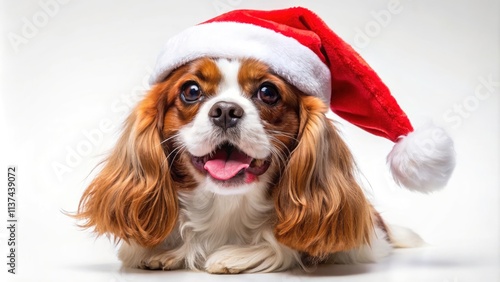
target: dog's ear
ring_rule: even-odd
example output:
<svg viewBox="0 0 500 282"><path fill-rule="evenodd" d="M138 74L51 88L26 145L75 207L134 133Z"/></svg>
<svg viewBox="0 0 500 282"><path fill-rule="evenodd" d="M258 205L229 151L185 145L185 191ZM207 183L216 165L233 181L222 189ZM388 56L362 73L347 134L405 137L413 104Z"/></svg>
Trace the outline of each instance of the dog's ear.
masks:
<svg viewBox="0 0 500 282"><path fill-rule="evenodd" d="M294 249L302 251L316 257L321 257L334 252L348 250L369 242L369 238L372 227L371 208L362 190L355 179L355 167L352 155L334 127L332 122L324 115L327 109L325 104L317 98L310 96L303 96L301 100L299 142L296 148L291 155L288 165L274 195L275 203L278 219L275 229L275 235L280 242Z"/></svg>
<svg viewBox="0 0 500 282"><path fill-rule="evenodd" d="M157 85L146 96L133 111L126 121L125 128L113 151L104 164L103 168L84 193L80 201L76 218L84 221L81 226L88 228L93 227L97 234L112 234L115 239L128 241L133 240L143 246L149 247L159 244L165 239L175 226L178 215L178 200L173 185L165 155L161 145L159 129L159 119L162 119L161 98L162 87Z"/></svg>

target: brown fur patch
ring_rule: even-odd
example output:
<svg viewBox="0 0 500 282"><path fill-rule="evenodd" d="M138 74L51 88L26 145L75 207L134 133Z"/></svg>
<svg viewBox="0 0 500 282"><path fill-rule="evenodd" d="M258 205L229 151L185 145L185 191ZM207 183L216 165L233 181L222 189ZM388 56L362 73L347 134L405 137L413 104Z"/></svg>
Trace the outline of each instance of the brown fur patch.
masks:
<svg viewBox="0 0 500 282"><path fill-rule="evenodd" d="M278 221L275 230L275 235L280 242L294 249L305 252L315 257L322 257L334 252L349 250L369 242L370 235L373 229L371 212L371 208L354 176L354 164L353 159L346 145L340 137L330 120L325 117L327 107L319 98L308 96L302 96L300 116L301 121L299 142L290 159L284 175L274 195Z"/></svg>

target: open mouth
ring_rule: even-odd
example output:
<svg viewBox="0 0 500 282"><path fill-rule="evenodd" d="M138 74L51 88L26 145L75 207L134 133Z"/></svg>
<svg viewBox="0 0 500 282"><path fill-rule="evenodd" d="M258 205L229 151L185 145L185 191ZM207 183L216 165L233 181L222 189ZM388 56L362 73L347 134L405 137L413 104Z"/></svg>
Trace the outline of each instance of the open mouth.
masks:
<svg viewBox="0 0 500 282"><path fill-rule="evenodd" d="M195 167L202 172L207 173L214 179L229 184L236 184L239 182L250 183L256 181L259 175L261 175L266 172L269 167L270 163L268 160L260 159L255 159L249 156L233 145L229 143L224 143L211 153L201 157L192 156L192 162Z"/></svg>

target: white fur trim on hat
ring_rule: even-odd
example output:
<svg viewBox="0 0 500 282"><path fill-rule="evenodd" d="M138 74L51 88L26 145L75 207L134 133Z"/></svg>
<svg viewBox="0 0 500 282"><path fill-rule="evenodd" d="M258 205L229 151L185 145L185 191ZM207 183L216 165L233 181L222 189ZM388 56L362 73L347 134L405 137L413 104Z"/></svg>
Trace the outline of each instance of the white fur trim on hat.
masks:
<svg viewBox="0 0 500 282"><path fill-rule="evenodd" d="M329 104L331 93L331 74L328 68L311 49L299 43L296 39L288 37L269 29L250 24L230 22L212 22L191 27L171 38L167 42L158 58L150 83L154 84L161 81L173 70L191 61L203 57L230 58L253 58L268 64L273 71L306 94L321 97Z"/></svg>
<svg viewBox="0 0 500 282"><path fill-rule="evenodd" d="M406 136L401 137L387 157L387 161L390 167L393 176L396 182L403 185L409 189L425 193L431 192L445 186L451 175L455 166L455 153L453 141L443 129L432 125L428 125L412 132Z"/></svg>

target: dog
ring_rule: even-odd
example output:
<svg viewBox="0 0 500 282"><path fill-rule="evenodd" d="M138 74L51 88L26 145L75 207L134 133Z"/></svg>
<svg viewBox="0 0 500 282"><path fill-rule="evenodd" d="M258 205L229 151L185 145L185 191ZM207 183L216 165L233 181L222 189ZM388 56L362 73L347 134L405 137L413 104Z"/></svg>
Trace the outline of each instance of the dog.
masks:
<svg viewBox="0 0 500 282"><path fill-rule="evenodd" d="M353 156L329 116L331 111L368 132L396 142L387 159L395 182L415 191L427 193L445 186L455 166L455 154L452 140L443 130L433 126L415 130L385 84L360 56L314 13L301 7L272 11L234 10L187 29L169 40L159 55L151 81L152 87L126 120L122 135L99 173L84 192L74 217L82 221L81 226L93 229L99 235L111 235L120 245L118 256L126 267L169 270L185 268L213 273L239 273L283 271L297 266L306 269L319 263L349 263L374 261L390 253L393 247L415 247L424 241L411 230L388 225L369 202L358 179ZM421 147L432 139L433 152Z"/></svg>
<svg viewBox="0 0 500 282"><path fill-rule="evenodd" d="M320 98L305 94L276 74L266 64L254 59L218 59L205 57L190 62L173 71L164 81L155 85L129 116L122 135L102 170L84 193L79 208L78 218L86 220L84 227L94 227L97 234L111 234L122 241L118 256L126 267L170 270L182 268L218 273L264 272L281 271L299 266L304 268L319 262L369 262L388 254L393 247L419 240L417 235L408 231L402 236L392 236L391 230L367 200L357 179L353 157L332 121L327 117L328 107Z"/></svg>

